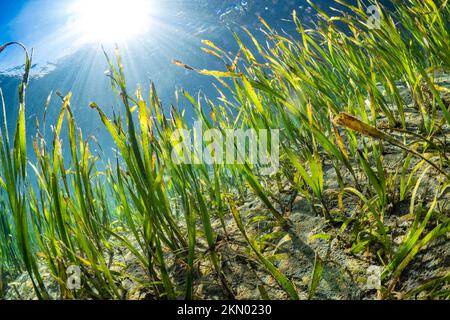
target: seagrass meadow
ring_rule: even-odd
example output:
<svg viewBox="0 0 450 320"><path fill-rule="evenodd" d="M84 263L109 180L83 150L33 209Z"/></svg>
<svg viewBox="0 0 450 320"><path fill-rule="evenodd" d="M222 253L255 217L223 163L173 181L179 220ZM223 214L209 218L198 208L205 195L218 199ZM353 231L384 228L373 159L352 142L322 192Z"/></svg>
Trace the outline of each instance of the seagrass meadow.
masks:
<svg viewBox="0 0 450 320"><path fill-rule="evenodd" d="M295 11L289 18L297 33L292 36L275 29L262 18L258 37L248 29L228 35L236 44L236 52L229 52L212 41L203 40L203 51L224 66L214 71L194 62L173 60L173 64L193 75L212 79L216 95L178 90L175 97L187 107L164 105L153 83L145 83L149 90L129 90L120 45L114 53L105 50L111 92L118 106L113 113L94 101L84 108L93 110L102 124L101 131L114 142L112 157L98 150L96 136L86 135L78 124L71 91L51 93L31 137L26 95L33 63L32 53L22 44L13 42L0 46L0 57L12 48L23 50L25 64L18 91L18 105L7 105L0 90L3 119L0 137L0 299L115 299L119 300L164 299L294 299L450 299L450 8L447 0L420 0L392 1L393 9L373 2L380 15L376 28L364 2L349 4L336 0L343 10L335 10L331 15L310 1L319 20L307 25ZM261 173L264 168L244 157L242 164L181 164L174 160L173 131L191 129L186 110L194 113L204 130L215 129L223 133L228 129L279 130L279 168L269 176ZM42 132L51 100L60 104L50 137ZM7 111L19 109L16 123L7 122Z"/></svg>

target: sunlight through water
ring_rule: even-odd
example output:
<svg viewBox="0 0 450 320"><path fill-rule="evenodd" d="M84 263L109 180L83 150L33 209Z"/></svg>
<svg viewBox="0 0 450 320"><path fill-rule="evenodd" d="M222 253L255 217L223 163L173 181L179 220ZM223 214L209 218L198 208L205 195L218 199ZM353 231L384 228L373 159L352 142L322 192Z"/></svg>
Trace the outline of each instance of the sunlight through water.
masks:
<svg viewBox="0 0 450 320"><path fill-rule="evenodd" d="M129 40L134 37L141 35L149 31L151 20L152 7L156 3L142 0L79 0L70 7L72 15L73 29L78 31L81 42L100 42L104 43L111 42L120 42Z"/></svg>

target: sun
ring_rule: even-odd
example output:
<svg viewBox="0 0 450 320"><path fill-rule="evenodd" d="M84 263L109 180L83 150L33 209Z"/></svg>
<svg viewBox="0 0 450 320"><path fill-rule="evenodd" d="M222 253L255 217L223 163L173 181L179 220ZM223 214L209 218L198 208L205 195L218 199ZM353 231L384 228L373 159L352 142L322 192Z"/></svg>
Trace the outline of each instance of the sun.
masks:
<svg viewBox="0 0 450 320"><path fill-rule="evenodd" d="M143 0L77 0L72 8L72 27L76 33L79 33L82 41L87 42L99 42L103 43L114 42L123 42L148 32L151 22L152 5L155 1Z"/></svg>

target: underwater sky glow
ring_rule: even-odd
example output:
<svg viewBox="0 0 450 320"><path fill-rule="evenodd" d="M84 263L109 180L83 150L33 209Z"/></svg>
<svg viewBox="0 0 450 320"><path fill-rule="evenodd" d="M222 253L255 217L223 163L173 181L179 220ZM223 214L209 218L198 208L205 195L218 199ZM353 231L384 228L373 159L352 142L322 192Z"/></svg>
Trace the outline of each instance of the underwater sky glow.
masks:
<svg viewBox="0 0 450 320"><path fill-rule="evenodd" d="M157 14L157 9L158 5L155 1L137 0L77 0L70 8L72 24L69 28L75 30L79 35L82 41L114 42L127 41L135 37L144 35L149 32L152 21L152 14Z"/></svg>
<svg viewBox="0 0 450 320"><path fill-rule="evenodd" d="M19 41L35 49L35 62L40 63L55 62L60 58L74 52L87 43L94 42L105 44L117 42L124 47L141 42L159 50L170 42L189 51L186 41L213 37L226 28L253 24L257 15L270 15L272 19L289 18L289 13L294 9L308 9L305 0L170 0L12 0L0 0L0 42ZM14 53L0 59L0 71L21 63L21 57ZM168 51L171 47L163 49Z"/></svg>
<svg viewBox="0 0 450 320"><path fill-rule="evenodd" d="M27 47L36 49L35 62L40 63L54 62L58 59L75 51L85 44L95 42L104 44L117 43L125 43L137 36L143 37L149 31L150 24L153 20L151 14L157 12L159 0L70 0L36 0L20 1L0 0L1 11L0 20L0 26L2 31L0 35L0 42L17 41L24 43ZM21 58L14 53L0 59L0 70L19 64Z"/></svg>

